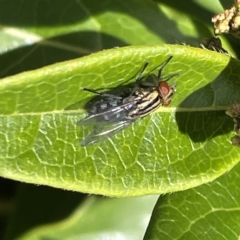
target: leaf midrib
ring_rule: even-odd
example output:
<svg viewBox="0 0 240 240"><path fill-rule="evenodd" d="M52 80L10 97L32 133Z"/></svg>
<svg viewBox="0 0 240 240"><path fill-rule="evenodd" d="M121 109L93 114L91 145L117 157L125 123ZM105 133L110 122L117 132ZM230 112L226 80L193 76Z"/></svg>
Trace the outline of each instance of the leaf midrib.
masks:
<svg viewBox="0 0 240 240"><path fill-rule="evenodd" d="M213 106L209 107L190 108L176 107L170 107L164 108L166 107L161 107L153 113L163 112L167 113L178 112L199 112L206 111L204 112L215 111L225 111L231 106L218 106L216 107ZM86 111L82 109L77 109L79 110L66 110L68 111L62 110L57 110L45 112L26 112L22 113L4 114L0 114L0 117L13 116L23 116L27 115L30 116L34 116L39 115L39 116L43 115L54 114L69 114L74 113L74 114L78 113L82 113L86 112Z"/></svg>

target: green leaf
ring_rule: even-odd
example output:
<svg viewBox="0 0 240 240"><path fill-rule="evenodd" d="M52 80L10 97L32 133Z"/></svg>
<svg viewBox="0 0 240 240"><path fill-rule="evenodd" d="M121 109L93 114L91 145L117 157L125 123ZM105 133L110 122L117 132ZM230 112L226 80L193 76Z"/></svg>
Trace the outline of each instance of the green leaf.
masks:
<svg viewBox="0 0 240 240"><path fill-rule="evenodd" d="M121 0L110 1L106 0L100 2L97 0L70 1L58 0L57 4L52 1L28 1L24 0L15 4L13 0L2 0L0 3L0 33L1 37L0 50L1 55L0 60L1 69L0 74L1 78L28 70L36 69L51 64L62 61L76 58L105 49L130 45L172 43L184 43L189 45L198 46L202 38L209 37L213 35L212 31L211 18L217 11L211 11L192 1L186 1L181 4L177 4L172 1L162 1L159 3L147 0L133 0L125 2ZM234 55L235 51L231 48L230 43L223 38L222 39L224 47ZM217 0L212 0L215 9L219 9Z"/></svg>
<svg viewBox="0 0 240 240"><path fill-rule="evenodd" d="M93 196L84 196L83 194L44 187L37 187L33 185L24 184L18 191L17 199L17 210L11 220L11 224L6 239L46 239L96 239L96 236L115 240L117 236L121 236L125 239L142 239L150 219L152 210L157 200L158 196L147 196L135 198L115 199L111 199ZM22 221L23 214L25 212L24 221Z"/></svg>
<svg viewBox="0 0 240 240"><path fill-rule="evenodd" d="M239 164L228 173L222 176L211 183L205 184L196 188L160 197L156 205L147 231L144 239L154 239L165 240L176 239L180 240L189 239L195 240L200 239L226 239L230 240L239 238L240 227L239 223L240 219L239 207L240 197L240 191L238 183L240 180L239 172L240 168Z"/></svg>
<svg viewBox="0 0 240 240"><path fill-rule="evenodd" d="M223 12L219 2L224 6L232 5L231 1L221 0L203 1L197 0L175 1L163 0L159 1L139 0L124 1L120 0L44 1L28 1L0 0L0 78L5 78L1 80L0 115L0 174L8 178L63 188L109 195L126 196L180 190L206 182L227 171L238 161L239 149L231 146L230 139L232 135L233 123L231 118L225 115L224 111L232 103L239 100L239 62L224 55L187 47L166 45L151 46L150 44L181 43L198 47L202 39L214 35L211 19L216 13ZM160 65L171 54L175 55L164 71L165 76L179 71L180 75L169 82L175 82L177 91L173 98L172 104L135 123L127 129L101 144L83 149L79 143L92 129L77 127L75 123L86 115L84 105L95 96L80 90L82 86L100 89L113 88L118 92L122 84L131 84L147 59L151 61L148 70ZM24 231L24 237L32 239L33 235L42 239L42 233L55 237L60 232L72 237L75 231L71 224L81 210L86 210L85 202L71 215L76 206L74 202L81 194L49 188L45 195L38 185L32 185L23 192L22 204L18 204L18 197L10 202L7 194L7 208L2 197L4 188L14 195L12 187L13 183L21 186L26 184L0 178L0 238L3 238L6 214L6 209L15 209L15 218L7 227L10 233L9 239L18 238ZM111 237L120 230L125 237L129 232L127 228L121 228L120 212L115 211L121 206L130 206L131 215L123 214L129 227L129 218L133 219L133 215L140 216L140 212L151 203L144 198L143 202L147 205L137 205L138 197L128 205L128 199L117 200L114 207L108 199L102 200L102 206L106 200L105 212L109 211L117 218L119 225L112 224L113 232L109 227L105 228ZM94 211L101 200L90 204L83 222L79 221L78 229L87 230L99 217L99 211ZM223 46L232 56L239 56L239 43L232 38L220 36ZM125 49L116 49L81 59L79 57L110 48L140 44L148 46ZM75 58L75 60L41 69L41 67ZM92 229L93 238L98 236L103 228ZM139 224L134 219L130 228L134 229ZM59 215L63 216L63 221L56 224L56 220ZM137 229L131 237L141 238ZM209 224L213 226L218 219L217 215ZM207 194L213 192L208 185L203 185L207 187ZM232 186L238 186L238 177L235 181ZM17 73L22 73L12 78L6 78ZM23 73L37 68L39 71ZM230 212L235 215L238 208ZM183 216L177 215L181 221Z"/></svg>
<svg viewBox="0 0 240 240"><path fill-rule="evenodd" d="M240 86L238 74L239 62L225 55L210 51L185 46L169 45L155 45L120 48L105 51L76 60L62 63L3 79L0 83L0 99L5 100L0 102L1 116L1 131L0 139L2 148L0 166L2 176L22 181L52 186L71 190L115 196L133 196L146 194L171 192L186 189L212 180L227 171L238 162L238 150L229 143L233 122L224 112L229 105L239 99L238 94ZM164 70L164 75L179 72L180 76L174 79L177 91L169 108L160 107L158 111L142 120L138 121L129 128L104 142L85 148L79 146L79 141L91 130L75 126L76 122L85 116L83 106L94 94L80 90L84 86L91 88L114 88L127 82L134 82L135 78L146 61L150 62L149 70L154 69L163 63L170 54L175 57Z"/></svg>

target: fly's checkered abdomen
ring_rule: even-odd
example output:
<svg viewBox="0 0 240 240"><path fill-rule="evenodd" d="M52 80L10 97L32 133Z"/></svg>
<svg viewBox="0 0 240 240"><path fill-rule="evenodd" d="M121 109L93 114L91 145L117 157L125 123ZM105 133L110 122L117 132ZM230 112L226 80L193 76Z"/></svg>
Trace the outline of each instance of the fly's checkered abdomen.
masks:
<svg viewBox="0 0 240 240"><path fill-rule="evenodd" d="M128 100L124 99L118 99L104 98L100 100L96 102L95 102L89 110L89 115L85 118L81 120L76 124L81 125L93 125L97 124L104 125L117 122L124 121L130 119L128 118L129 112L131 112L135 107L135 102L132 98Z"/></svg>

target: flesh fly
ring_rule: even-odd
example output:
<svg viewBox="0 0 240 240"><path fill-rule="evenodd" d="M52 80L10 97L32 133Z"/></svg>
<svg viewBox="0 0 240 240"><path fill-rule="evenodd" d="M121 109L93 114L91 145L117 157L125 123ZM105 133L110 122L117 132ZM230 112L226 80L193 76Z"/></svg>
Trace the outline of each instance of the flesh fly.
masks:
<svg viewBox="0 0 240 240"><path fill-rule="evenodd" d="M164 68L173 56L170 56L161 66L158 71L158 74L152 74L145 76L142 76L149 62L145 63L138 76L129 94L117 95L110 94L93 90L93 89L84 88L82 89L98 95L102 98L93 104L89 110L89 115L81 120L76 123L81 126L94 125L94 130L81 141L81 146L88 146L104 140L108 138L127 127L138 119L145 117L161 106L168 106L175 92L175 88L167 83L167 81L178 74L174 74L162 79L162 72ZM146 81L152 78L153 82Z"/></svg>

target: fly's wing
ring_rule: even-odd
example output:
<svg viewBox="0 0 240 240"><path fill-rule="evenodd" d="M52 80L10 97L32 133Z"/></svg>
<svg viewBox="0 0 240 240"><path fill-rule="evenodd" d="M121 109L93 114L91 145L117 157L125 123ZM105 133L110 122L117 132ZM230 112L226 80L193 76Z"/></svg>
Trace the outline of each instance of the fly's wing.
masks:
<svg viewBox="0 0 240 240"><path fill-rule="evenodd" d="M91 114L77 122L77 125L84 126L93 125L97 124L102 125L109 124L109 123L123 120L126 116L126 113L124 108L122 107L115 107L113 108L108 110L100 113L95 114Z"/></svg>
<svg viewBox="0 0 240 240"><path fill-rule="evenodd" d="M136 120L134 119L128 119L128 120L112 124L104 125L96 125L91 133L84 138L81 142L81 145L84 146L92 145L98 142L105 140L110 137L122 130L126 128Z"/></svg>
<svg viewBox="0 0 240 240"><path fill-rule="evenodd" d="M77 122L77 125L85 126L92 125L105 125L118 122L125 121L127 120L127 116L129 112L133 107L135 102L133 101L125 103L119 103L114 106L111 105L111 101L110 104L107 100L102 102L98 103L91 108L93 109L90 109L90 113L88 116ZM100 109L104 107L101 106L105 106L105 109Z"/></svg>

